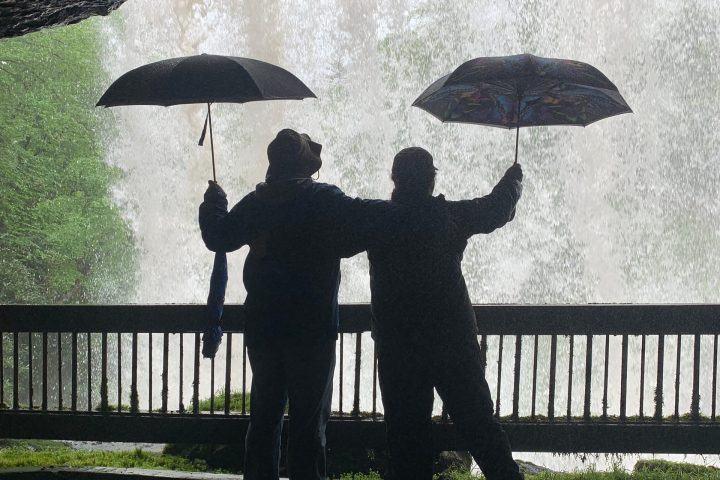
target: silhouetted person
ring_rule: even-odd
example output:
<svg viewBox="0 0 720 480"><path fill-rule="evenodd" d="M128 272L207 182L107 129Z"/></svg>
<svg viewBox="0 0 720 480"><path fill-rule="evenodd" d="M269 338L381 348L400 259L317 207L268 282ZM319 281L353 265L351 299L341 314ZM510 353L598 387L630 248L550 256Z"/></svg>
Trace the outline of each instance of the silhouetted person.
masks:
<svg viewBox="0 0 720 480"><path fill-rule="evenodd" d="M456 428L488 480L510 480L523 478L512 456L507 436L493 415L493 404L484 373L477 337L476 320L461 269L461 263L468 238L479 233L490 233L513 219L517 202L521 194L522 171L519 165L512 166L488 196L471 200L448 201L441 195L433 197L436 171L431 155L425 149L415 147L402 150L395 157L392 169L392 179L395 185L391 202L407 206L439 235L431 240L420 240L401 245L369 249L374 337L377 346L379 377L387 427L389 462L389 479L431 480L433 457L431 433L431 416L434 397L433 388L438 391Z"/></svg>
<svg viewBox="0 0 720 480"><path fill-rule="evenodd" d="M280 132L267 148L269 166L265 181L245 197L228 213L226 195L218 185L211 181L200 209L200 223L203 239L210 250L230 252L249 243L250 251L245 262L243 278L247 292L245 338L253 374L251 390L250 425L246 436L245 479L278 479L279 471L280 437L285 406L289 399L288 473L291 479L310 480L326 478L325 429L330 412L338 321L337 297L340 279L340 258L352 256L368 248L373 239L393 237L393 231L403 227L391 213L403 210L389 202L354 199L346 196L336 186L315 182L310 177L321 168L321 147L306 135L287 129Z"/></svg>

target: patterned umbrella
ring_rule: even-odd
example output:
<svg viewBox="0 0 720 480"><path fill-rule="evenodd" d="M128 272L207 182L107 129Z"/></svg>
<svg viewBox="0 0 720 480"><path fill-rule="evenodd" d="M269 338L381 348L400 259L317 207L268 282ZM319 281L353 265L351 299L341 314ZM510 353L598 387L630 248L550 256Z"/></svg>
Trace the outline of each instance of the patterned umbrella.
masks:
<svg viewBox="0 0 720 480"><path fill-rule="evenodd" d="M585 126L604 118L632 111L611 81L595 67L578 61L538 57L528 54L500 57L481 57L466 62L451 73L441 78L428 87L412 104L427 111L444 122L468 123L517 129L516 138L515 163L516 164L520 127L550 125L568 125Z"/></svg>

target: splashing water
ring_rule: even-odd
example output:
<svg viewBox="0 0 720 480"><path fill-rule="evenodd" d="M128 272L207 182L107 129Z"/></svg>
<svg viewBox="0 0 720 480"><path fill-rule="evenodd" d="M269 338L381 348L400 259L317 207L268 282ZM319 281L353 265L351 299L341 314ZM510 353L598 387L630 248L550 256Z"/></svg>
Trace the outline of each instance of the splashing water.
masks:
<svg viewBox="0 0 720 480"><path fill-rule="evenodd" d="M720 6L711 1L521 1L517 2L385 0L241 1L133 0L103 24L105 68L112 79L139 65L165 58L206 52L251 57L289 68L317 94L318 100L217 105L213 109L218 179L234 202L264 178L267 144L282 127L305 131L324 144L321 180L337 184L349 194L375 198L390 197L389 170L394 153L405 146L420 145L432 152L439 170L436 192L455 200L485 195L513 160L514 132L471 125L444 124L409 105L426 86L470 58L526 52L546 57L571 58L595 65L616 84L635 112L586 127L540 127L521 130L519 160L525 171L525 189L515 222L496 232L472 239L465 254L464 271L472 300L477 303L592 303L596 302L679 303L720 301L720 232L712 220L718 218L720 84L717 80L720 52ZM202 243L196 219L198 205L211 171L209 149L196 147L205 112L202 105L170 107L130 107L113 109L118 137L108 139L108 162L126 171L114 195L134 228L140 252L136 303L203 303L213 258ZM343 262L342 302L369 302L367 259L361 255ZM230 255L228 302L244 301L241 273L245 252ZM363 370L364 381L371 382L371 366ZM537 461L559 465L548 454Z"/></svg>

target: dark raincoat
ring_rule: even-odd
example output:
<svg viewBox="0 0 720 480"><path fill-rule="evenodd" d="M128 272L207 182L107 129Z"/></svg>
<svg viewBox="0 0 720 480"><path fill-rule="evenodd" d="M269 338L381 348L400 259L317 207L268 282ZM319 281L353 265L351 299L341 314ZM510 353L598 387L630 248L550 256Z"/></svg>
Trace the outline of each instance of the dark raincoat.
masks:
<svg viewBox="0 0 720 480"><path fill-rule="evenodd" d="M409 225L402 215L403 208L384 201L348 198L338 187L304 178L261 183L228 213L226 196L218 190L209 189L200 207L199 218L203 240L211 251L231 252L249 244L251 248L245 263L243 276L247 294L245 305L247 318L246 337L248 346L261 346L277 342L308 343L337 338L338 316L337 296L340 280L340 258L352 256L381 241L393 241L395 233L406 230L410 232L417 226Z"/></svg>
<svg viewBox="0 0 720 480"><path fill-rule="evenodd" d="M428 241L415 241L399 246L388 245L369 249L373 320L373 337L377 342L398 341L413 342L417 345L458 340L477 333L476 320L462 272L461 264L468 239L475 234L492 232L514 218L515 206L521 195L522 185L509 170L488 196L471 200L449 201L442 196L419 198L394 194L393 203L408 206L426 227L436 232Z"/></svg>

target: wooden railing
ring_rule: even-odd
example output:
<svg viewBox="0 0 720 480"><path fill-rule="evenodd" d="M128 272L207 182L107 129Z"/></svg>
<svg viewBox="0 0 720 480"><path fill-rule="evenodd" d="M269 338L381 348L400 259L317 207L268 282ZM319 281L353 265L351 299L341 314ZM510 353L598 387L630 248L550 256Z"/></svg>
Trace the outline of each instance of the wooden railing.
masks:
<svg viewBox="0 0 720 480"><path fill-rule="evenodd" d="M577 305L553 306L477 305L476 310L482 356L488 360L486 373L496 404L496 414L504 424L515 450L570 452L647 452L720 453L720 424L717 420L717 351L720 328L720 305ZM247 427L250 375L243 335L243 306L227 305L224 320L225 337L216 362L200 357L200 334L207 318L203 305L37 306L4 305L0 307L0 437L165 442L184 441L226 443L239 443ZM370 316L369 305L342 305L333 417L328 428L329 441L377 448L385 442L373 344L369 334ZM463 447L442 408L435 429L438 450Z"/></svg>

